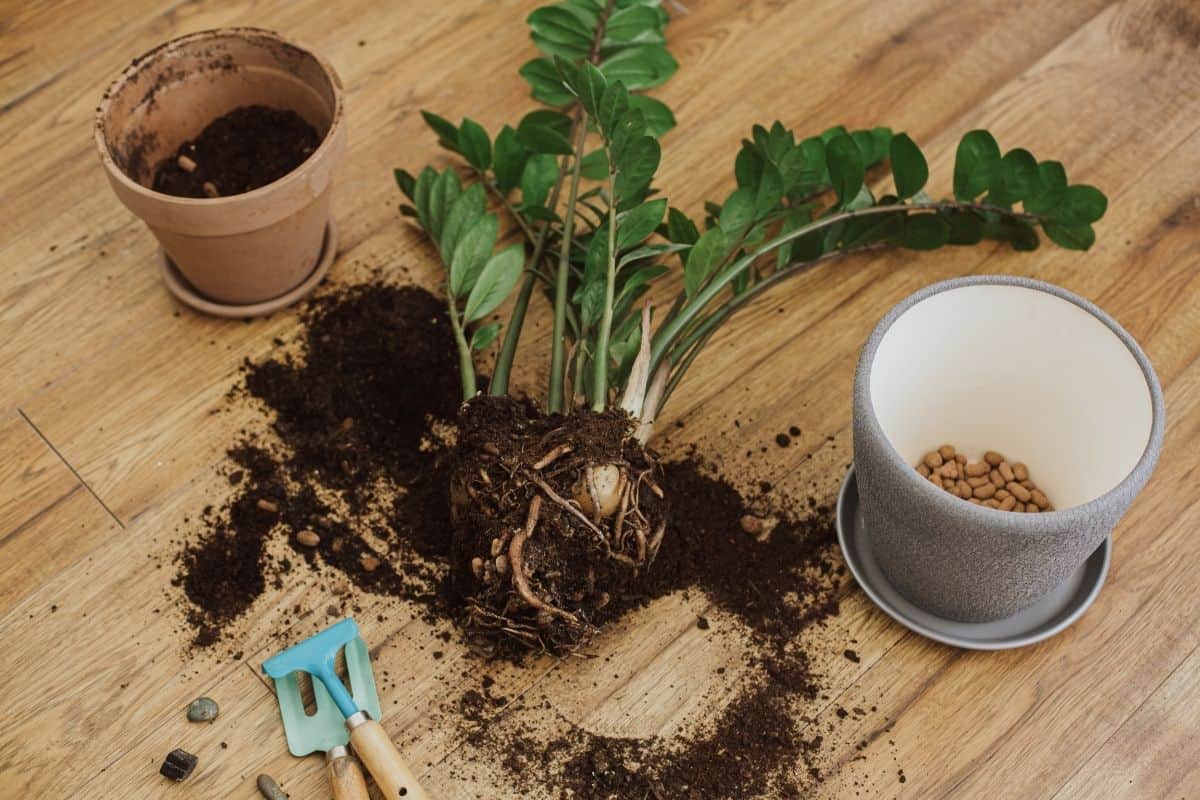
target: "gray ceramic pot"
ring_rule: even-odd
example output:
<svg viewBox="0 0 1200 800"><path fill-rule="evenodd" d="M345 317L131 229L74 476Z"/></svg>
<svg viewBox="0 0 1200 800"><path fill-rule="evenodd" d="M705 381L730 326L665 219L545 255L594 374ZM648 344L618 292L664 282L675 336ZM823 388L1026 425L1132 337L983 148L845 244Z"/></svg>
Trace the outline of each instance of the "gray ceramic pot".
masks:
<svg viewBox="0 0 1200 800"><path fill-rule="evenodd" d="M929 286L896 305L876 327L862 352L854 385L854 459L864 519L876 561L896 588L920 608L950 619L977 623L999 619L1027 607L1073 573L1110 533L1152 473L1161 448L1165 414L1160 386L1148 359L1130 335L1098 307L1068 291L1046 283L1004 276L958 278ZM933 486L913 469L924 453L948 442L973 459L992 449L1024 464L1058 510L1039 514L1019 514L973 505Z"/></svg>

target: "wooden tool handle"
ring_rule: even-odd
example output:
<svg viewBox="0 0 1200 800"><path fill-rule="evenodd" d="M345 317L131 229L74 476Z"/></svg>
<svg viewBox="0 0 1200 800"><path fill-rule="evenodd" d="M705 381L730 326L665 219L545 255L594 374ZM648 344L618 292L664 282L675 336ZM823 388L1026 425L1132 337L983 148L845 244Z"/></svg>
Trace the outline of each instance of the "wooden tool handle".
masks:
<svg viewBox="0 0 1200 800"><path fill-rule="evenodd" d="M361 768L353 756L346 754L335 756L327 761L327 771L335 800L370 800L366 781Z"/></svg>
<svg viewBox="0 0 1200 800"><path fill-rule="evenodd" d="M380 724L373 720L367 719L350 729L350 738L355 752L364 764L388 800L431 800L430 796L419 786L416 775L408 766Z"/></svg>

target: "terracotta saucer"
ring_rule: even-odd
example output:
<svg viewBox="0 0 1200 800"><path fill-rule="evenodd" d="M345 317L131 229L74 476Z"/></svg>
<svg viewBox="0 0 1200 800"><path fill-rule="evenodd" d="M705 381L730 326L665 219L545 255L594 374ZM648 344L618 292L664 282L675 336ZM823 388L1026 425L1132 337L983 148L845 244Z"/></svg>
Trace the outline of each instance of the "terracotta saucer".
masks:
<svg viewBox="0 0 1200 800"><path fill-rule="evenodd" d="M246 318L263 316L290 306L311 292L327 274L333 263L337 251L338 237L335 222L331 218L327 224L321 253L318 262L307 278L289 292L268 300L250 304L227 304L212 300L201 294L188 283L176 266L160 247L158 252L160 269L168 290L184 304L200 312L221 318Z"/></svg>

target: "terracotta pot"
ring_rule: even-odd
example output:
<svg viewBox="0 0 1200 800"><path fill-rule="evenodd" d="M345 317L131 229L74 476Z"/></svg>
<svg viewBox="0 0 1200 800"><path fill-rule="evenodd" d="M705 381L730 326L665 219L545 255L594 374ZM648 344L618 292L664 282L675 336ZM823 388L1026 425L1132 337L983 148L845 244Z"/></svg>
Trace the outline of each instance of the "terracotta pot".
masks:
<svg viewBox="0 0 1200 800"><path fill-rule="evenodd" d="M232 28L195 33L170 41L134 60L104 94L96 115L95 142L110 182L122 203L149 226L167 255L194 290L221 304L253 304L280 297L307 281L321 259L327 228L331 228L329 205L333 174L346 146L342 86L332 67L312 52L269 31L251 28ZM175 197L150 189L156 164L173 155L182 143L197 136L210 121L236 108L256 104L296 111L324 137L318 149L298 168L272 183L243 194L209 199Z"/></svg>

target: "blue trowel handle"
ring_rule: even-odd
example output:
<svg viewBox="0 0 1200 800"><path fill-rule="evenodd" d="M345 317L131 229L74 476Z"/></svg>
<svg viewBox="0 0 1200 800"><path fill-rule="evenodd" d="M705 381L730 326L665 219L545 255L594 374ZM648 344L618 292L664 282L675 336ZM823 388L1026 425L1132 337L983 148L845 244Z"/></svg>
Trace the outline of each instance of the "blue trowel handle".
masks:
<svg viewBox="0 0 1200 800"><path fill-rule="evenodd" d="M321 682L332 698L344 718L349 718L360 710L349 692L334 671L332 664L328 663L316 668L310 674Z"/></svg>

